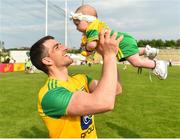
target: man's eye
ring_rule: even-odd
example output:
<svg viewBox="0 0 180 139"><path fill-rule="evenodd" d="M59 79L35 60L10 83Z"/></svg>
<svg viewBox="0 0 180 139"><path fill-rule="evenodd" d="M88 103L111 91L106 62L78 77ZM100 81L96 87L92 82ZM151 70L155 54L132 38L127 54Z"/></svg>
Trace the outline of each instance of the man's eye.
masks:
<svg viewBox="0 0 180 139"><path fill-rule="evenodd" d="M58 44L55 48L56 49L60 48L59 47Z"/></svg>

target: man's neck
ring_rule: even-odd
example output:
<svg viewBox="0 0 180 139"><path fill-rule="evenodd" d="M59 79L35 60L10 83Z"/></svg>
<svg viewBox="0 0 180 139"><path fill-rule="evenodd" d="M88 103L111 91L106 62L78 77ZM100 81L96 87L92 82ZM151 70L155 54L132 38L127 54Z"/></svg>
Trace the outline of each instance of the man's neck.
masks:
<svg viewBox="0 0 180 139"><path fill-rule="evenodd" d="M49 73L49 77L51 77L55 79L66 81L68 80L68 69L64 67L65 68L58 69L56 68L50 71Z"/></svg>

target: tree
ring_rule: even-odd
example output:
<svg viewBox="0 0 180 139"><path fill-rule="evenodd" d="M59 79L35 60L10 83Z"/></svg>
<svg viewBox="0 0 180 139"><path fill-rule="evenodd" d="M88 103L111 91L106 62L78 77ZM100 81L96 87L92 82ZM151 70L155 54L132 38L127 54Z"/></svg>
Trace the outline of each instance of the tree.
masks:
<svg viewBox="0 0 180 139"><path fill-rule="evenodd" d="M2 53L5 49L4 45L4 41L0 41L0 50Z"/></svg>
<svg viewBox="0 0 180 139"><path fill-rule="evenodd" d="M74 48L67 51L70 53L72 53L76 54L81 52L81 50L79 49Z"/></svg>
<svg viewBox="0 0 180 139"><path fill-rule="evenodd" d="M180 40L179 38L176 42L176 47L180 47Z"/></svg>
<svg viewBox="0 0 180 139"><path fill-rule="evenodd" d="M166 40L165 43L166 48L167 47L171 47L172 48L176 46L176 42L173 40Z"/></svg>
<svg viewBox="0 0 180 139"><path fill-rule="evenodd" d="M156 41L156 47L160 48L164 47L164 41L160 39L159 39L157 40Z"/></svg>
<svg viewBox="0 0 180 139"><path fill-rule="evenodd" d="M140 47L144 47L145 45L144 46L144 41L142 40L139 40L137 43L139 48Z"/></svg>
<svg viewBox="0 0 180 139"><path fill-rule="evenodd" d="M152 40L151 41L149 44L151 45L149 46L156 47L156 40L154 39Z"/></svg>

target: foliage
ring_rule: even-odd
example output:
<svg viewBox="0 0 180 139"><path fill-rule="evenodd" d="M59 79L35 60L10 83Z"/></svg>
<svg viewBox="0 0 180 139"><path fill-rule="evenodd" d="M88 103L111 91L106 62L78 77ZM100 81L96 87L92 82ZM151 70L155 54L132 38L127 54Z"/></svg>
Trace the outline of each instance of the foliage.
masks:
<svg viewBox="0 0 180 139"><path fill-rule="evenodd" d="M137 41L139 47L143 47L147 45L147 44L153 47L160 48L164 48L168 47L173 48L180 47L180 39L176 40L177 41L173 40L165 40L159 39L155 40L157 39L153 39L151 40L141 40Z"/></svg>
<svg viewBox="0 0 180 139"><path fill-rule="evenodd" d="M151 40L139 40L137 41L138 47L146 47L144 46L149 45L156 48L168 48L166 47L175 48L179 48L180 46L180 39L176 40L167 40L157 39L153 39ZM69 50L70 53L76 53L74 54L79 53L82 51L78 48L74 48Z"/></svg>
<svg viewBox="0 0 180 139"><path fill-rule="evenodd" d="M146 40L138 40L137 43L139 47L145 47L147 44L153 47L160 48L164 48L168 47L173 48L179 48L180 46L180 39L176 40L168 40L156 39L148 40L144 39ZM5 47L5 45L3 41L0 41L0 47L3 51L4 52L9 52L11 50L30 50L30 47L13 48L7 49ZM81 49L79 48L74 47L68 51L70 52L68 53L72 53L76 54L81 52Z"/></svg>
<svg viewBox="0 0 180 139"><path fill-rule="evenodd" d="M67 52L72 53L76 54L81 52L81 50L79 49L74 48L72 49L71 49Z"/></svg>
<svg viewBox="0 0 180 139"><path fill-rule="evenodd" d="M176 46L179 47L180 47L180 40L179 38L176 42Z"/></svg>

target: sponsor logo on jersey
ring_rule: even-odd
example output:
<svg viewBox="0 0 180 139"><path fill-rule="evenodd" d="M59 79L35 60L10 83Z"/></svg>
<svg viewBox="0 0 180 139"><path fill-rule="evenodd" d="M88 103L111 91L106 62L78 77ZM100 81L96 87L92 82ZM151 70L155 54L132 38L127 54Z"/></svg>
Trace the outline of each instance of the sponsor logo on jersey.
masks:
<svg viewBox="0 0 180 139"><path fill-rule="evenodd" d="M89 116L81 116L81 129L84 130L88 128L90 124L91 126L92 122L92 115L87 115Z"/></svg>
<svg viewBox="0 0 180 139"><path fill-rule="evenodd" d="M95 128L94 129L94 125L92 126L90 126L86 131L81 134L81 138L86 138L86 136L92 132Z"/></svg>

